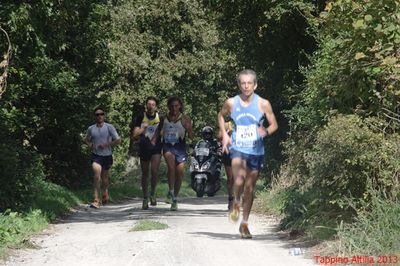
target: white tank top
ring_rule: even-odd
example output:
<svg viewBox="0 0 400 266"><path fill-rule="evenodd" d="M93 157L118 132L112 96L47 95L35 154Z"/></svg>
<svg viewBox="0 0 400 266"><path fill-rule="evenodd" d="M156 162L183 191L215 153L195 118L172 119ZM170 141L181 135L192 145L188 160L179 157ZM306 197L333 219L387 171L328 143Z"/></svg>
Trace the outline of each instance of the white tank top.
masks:
<svg viewBox="0 0 400 266"><path fill-rule="evenodd" d="M180 116L176 122L172 122L168 120L168 117L165 117L162 130L163 132L163 138L165 143L168 143L174 145L177 143L183 142L184 140L186 131L182 124L181 119L182 121L182 115L180 115Z"/></svg>

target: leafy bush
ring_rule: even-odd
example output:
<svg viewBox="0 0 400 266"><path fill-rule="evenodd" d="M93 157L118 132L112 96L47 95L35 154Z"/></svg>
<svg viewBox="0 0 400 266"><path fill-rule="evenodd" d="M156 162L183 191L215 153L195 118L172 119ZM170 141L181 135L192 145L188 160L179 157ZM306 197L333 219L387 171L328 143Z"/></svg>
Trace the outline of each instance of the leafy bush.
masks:
<svg viewBox="0 0 400 266"><path fill-rule="evenodd" d="M320 45L318 50L311 59L311 65L304 72L307 81L303 97L304 102L323 117L329 114L332 108L342 113L352 113L355 109L367 111L367 113L375 115L382 111L382 106L394 113L398 113L398 102L400 94L399 85L399 61L398 46L400 42L400 23L399 16L400 6L398 2L389 0L375 1L363 0L359 1L345 0L339 0L328 3L318 20L321 23L316 35Z"/></svg>
<svg viewBox="0 0 400 266"><path fill-rule="evenodd" d="M0 211L3 211L8 208L19 209L31 201L35 194L35 182L44 177L40 156L35 152L28 149L21 144L18 140L15 133L11 131L8 127L3 124L4 113L0 113L0 125L2 129L0 132L0 137L2 141L0 143L0 170L2 168L0 180Z"/></svg>
<svg viewBox="0 0 400 266"><path fill-rule="evenodd" d="M375 177L379 167L378 154L383 141L383 135L375 133L369 129L359 117L352 115L346 116L339 116L331 120L326 127L321 130L318 134L312 150L308 154L307 159L307 163L310 174L310 179L306 182L312 187L321 191L321 196L329 201L337 202L345 196L358 198L362 197L366 189L367 179Z"/></svg>
<svg viewBox="0 0 400 266"><path fill-rule="evenodd" d="M398 160L400 154L399 135L384 136L381 132L376 132L371 129L380 124L378 119L362 119L355 115L340 115L331 119L328 124L317 133L312 144L308 141L299 142L300 148L293 145L286 145L291 148L288 164L281 168L280 178L286 180L280 180L280 190L274 192L273 199L280 202L283 218L280 226L285 229L299 229L306 230L311 237L332 236L336 231L336 227L341 221L350 222L360 208L364 207L372 198L371 192L378 188L391 195L398 191L400 167ZM305 146L311 146L311 148L301 151ZM312 139L310 136L304 139Z"/></svg>
<svg viewBox="0 0 400 266"><path fill-rule="evenodd" d="M28 237L33 234L43 229L47 226L47 220L42 214L40 210L37 210L24 214L9 211L0 214L0 257L3 256L7 247L18 247L29 244Z"/></svg>

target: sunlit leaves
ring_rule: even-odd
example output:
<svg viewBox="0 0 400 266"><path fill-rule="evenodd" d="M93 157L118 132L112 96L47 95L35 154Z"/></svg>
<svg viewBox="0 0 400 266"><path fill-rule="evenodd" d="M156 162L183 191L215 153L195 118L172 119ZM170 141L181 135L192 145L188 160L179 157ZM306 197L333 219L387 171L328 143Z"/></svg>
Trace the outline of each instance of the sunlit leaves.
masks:
<svg viewBox="0 0 400 266"><path fill-rule="evenodd" d="M186 111L190 112L196 122L196 126L208 120L214 124L217 109L218 101L215 101L218 90L225 90L223 86L218 88L223 74L230 65L231 58L226 51L220 48L221 38L214 17L207 13L201 3L196 1L142 1L133 2L124 1L112 11L112 21L114 37L109 44L113 59L113 68L117 79L113 87L113 91L109 93L118 110L114 115L126 121L130 114L126 113L121 117L119 112L123 110L130 110L130 104L134 101L142 101L151 94L161 99L161 111L166 111L165 105L167 97L176 94L184 99L186 106Z"/></svg>
<svg viewBox="0 0 400 266"><path fill-rule="evenodd" d="M400 21L397 16L400 6L394 1L361 1L339 0L329 5L329 12L325 13L322 26L319 31L321 53L314 54L313 67L307 71L308 89L315 91L304 95L314 95L314 98L306 97L309 102L323 113L327 114L330 109L338 109L344 112L351 112L357 104L375 114L384 106L395 112L399 105L390 87L398 87L400 78L398 71L399 63L398 49L397 44L400 40L399 34L400 30ZM375 91L380 91L380 97L376 97ZM332 89L336 93L331 93Z"/></svg>

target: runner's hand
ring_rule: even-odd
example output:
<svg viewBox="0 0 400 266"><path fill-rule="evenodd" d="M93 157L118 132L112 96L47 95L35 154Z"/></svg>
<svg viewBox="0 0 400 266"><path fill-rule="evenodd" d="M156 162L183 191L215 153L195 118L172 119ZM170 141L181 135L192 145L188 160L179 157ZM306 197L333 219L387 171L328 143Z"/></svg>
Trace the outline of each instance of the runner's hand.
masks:
<svg viewBox="0 0 400 266"><path fill-rule="evenodd" d="M228 148L231 144L231 138L228 136L224 136L222 140L222 153L224 153L228 154L229 153L229 149Z"/></svg>
<svg viewBox="0 0 400 266"><path fill-rule="evenodd" d="M264 126L260 126L258 129L258 131L259 135L263 138L267 136L268 136L268 132L266 128Z"/></svg>
<svg viewBox="0 0 400 266"><path fill-rule="evenodd" d="M189 119L186 119L182 120L182 125L186 130L190 130L188 129L192 128L192 125L190 120Z"/></svg>
<svg viewBox="0 0 400 266"><path fill-rule="evenodd" d="M110 146L110 144L109 143L105 143L103 144L99 144L97 147L100 149L104 149Z"/></svg>

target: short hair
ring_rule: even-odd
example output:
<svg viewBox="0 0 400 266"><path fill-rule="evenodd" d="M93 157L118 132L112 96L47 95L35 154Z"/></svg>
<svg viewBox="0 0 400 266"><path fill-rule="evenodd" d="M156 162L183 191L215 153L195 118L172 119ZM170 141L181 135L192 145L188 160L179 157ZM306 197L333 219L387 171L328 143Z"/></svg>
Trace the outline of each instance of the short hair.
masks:
<svg viewBox="0 0 400 266"><path fill-rule="evenodd" d="M98 106L94 109L93 113L96 113L96 111L100 110L104 112L105 114L105 108L101 106Z"/></svg>
<svg viewBox="0 0 400 266"><path fill-rule="evenodd" d="M257 75L255 71L250 69L245 69L241 71L237 74L237 82L239 86L240 84L240 76L243 75L252 75L254 77L254 81L256 85L257 83Z"/></svg>
<svg viewBox="0 0 400 266"><path fill-rule="evenodd" d="M148 96L150 97L147 97L145 102L147 105L148 101L150 101L151 100L155 102L158 107L158 99L157 98L153 96Z"/></svg>
<svg viewBox="0 0 400 266"><path fill-rule="evenodd" d="M178 101L181 106L180 111L182 114L183 110L183 102L179 97L175 96L172 96L168 98L167 103L168 109L171 106L172 102Z"/></svg>

